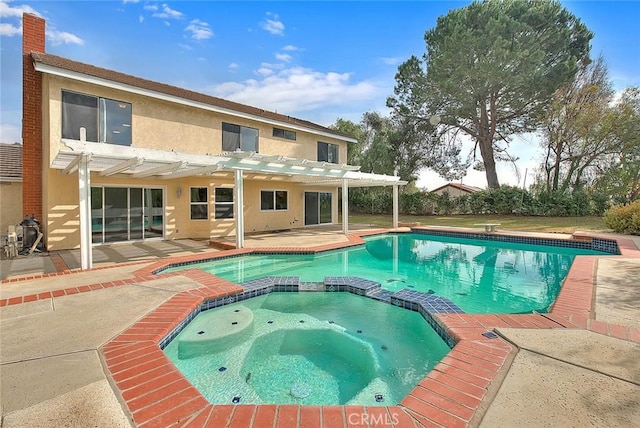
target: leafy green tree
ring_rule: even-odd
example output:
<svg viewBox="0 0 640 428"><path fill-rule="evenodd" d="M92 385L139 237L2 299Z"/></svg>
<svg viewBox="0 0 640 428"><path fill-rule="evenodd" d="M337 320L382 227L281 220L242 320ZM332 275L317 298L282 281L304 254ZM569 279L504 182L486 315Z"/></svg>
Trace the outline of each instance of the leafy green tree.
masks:
<svg viewBox="0 0 640 428"><path fill-rule="evenodd" d="M555 91L574 77L580 63L588 58L590 38L594 37L584 24L556 1L487 0L454 10L438 18L436 27L426 32L425 37L427 51L421 60L413 56L400 66L396 77L395 96L388 99L387 103L397 114L418 124L427 123L436 116L440 116L439 135L448 137L442 144L459 151L459 132L468 135L475 143L473 153L480 152L489 188L499 188L499 183L496 170L496 160L513 160L507 150L513 135L534 130L541 114Z"/></svg>
<svg viewBox="0 0 640 428"><path fill-rule="evenodd" d="M358 141L355 143L348 143L347 150L347 163L351 165L360 165L360 158L365 141L365 137L363 129L361 125L345 119L338 118L335 124L329 127L345 135L353 138Z"/></svg>
<svg viewBox="0 0 640 428"><path fill-rule="evenodd" d="M392 175L397 173L402 179L408 181L410 185L404 189L414 189L411 185L417 180L419 171L427 167L436 169L446 165L451 170L463 171L463 168L455 166L457 155L456 151L452 157L450 152L443 150L433 135L434 127L429 124L416 124L396 115L386 117L376 112L366 112L358 124L340 118L331 128L357 139L357 143L350 143L348 151L348 163L355 165L360 165L363 172L369 172Z"/></svg>
<svg viewBox="0 0 640 428"><path fill-rule="evenodd" d="M640 88L630 87L624 91L618 103L612 107L616 121L612 131L615 135L618 149L616 153L608 157L602 164L602 169L595 181L594 190L609 196L616 204L628 204L640 198Z"/></svg>
<svg viewBox="0 0 640 428"><path fill-rule="evenodd" d="M620 115L612 106L614 91L603 58L599 57L595 62L582 66L573 81L565 85L556 92L543 120L542 144L546 152L543 166L547 191L578 191L591 185L600 168L608 163L608 157L620 151L620 139L617 131Z"/></svg>

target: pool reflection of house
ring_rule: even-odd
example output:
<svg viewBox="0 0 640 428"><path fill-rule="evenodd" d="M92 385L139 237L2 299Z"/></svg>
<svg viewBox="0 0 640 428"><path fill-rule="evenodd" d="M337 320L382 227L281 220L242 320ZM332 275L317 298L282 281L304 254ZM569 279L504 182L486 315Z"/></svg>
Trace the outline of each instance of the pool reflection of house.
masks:
<svg viewBox="0 0 640 428"><path fill-rule="evenodd" d="M348 187L392 185L396 207L398 186L404 184L398 177L361 173L358 167L346 165L347 145L355 140L329 128L303 120L59 57L45 53L45 20L26 13L23 17L23 122L24 170L23 214L34 214L43 221L46 245L50 250L81 248L83 268L91 266L91 244L149 239L210 238L235 235L237 245L242 247L244 232L285 229L338 222L338 190L343 189L343 210L347 216ZM346 233L348 221L342 224Z"/></svg>

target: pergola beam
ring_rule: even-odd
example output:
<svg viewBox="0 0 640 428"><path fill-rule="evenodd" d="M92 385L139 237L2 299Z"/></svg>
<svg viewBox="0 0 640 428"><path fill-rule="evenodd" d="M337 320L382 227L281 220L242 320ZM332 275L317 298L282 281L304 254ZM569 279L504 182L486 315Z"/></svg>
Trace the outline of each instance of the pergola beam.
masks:
<svg viewBox="0 0 640 428"><path fill-rule="evenodd" d="M174 172L169 174L163 175L159 178L164 179L174 179L202 175L208 175L220 169L219 165L214 165L210 166L206 166L193 168L182 171Z"/></svg>
<svg viewBox="0 0 640 428"><path fill-rule="evenodd" d="M122 172L140 165L145 161L137 157L133 157L135 158L128 159L101 171L99 174L101 176L110 176Z"/></svg>
<svg viewBox="0 0 640 428"><path fill-rule="evenodd" d="M156 175L160 175L166 173L175 171L186 166L186 162L174 162L174 163L163 165L138 172L132 174L133 178L144 178Z"/></svg>
<svg viewBox="0 0 640 428"><path fill-rule="evenodd" d="M73 173L77 169L79 164L85 155L86 154L81 154L76 157L63 169L62 173L67 175ZM91 155L87 155L90 157L88 159L90 160Z"/></svg>

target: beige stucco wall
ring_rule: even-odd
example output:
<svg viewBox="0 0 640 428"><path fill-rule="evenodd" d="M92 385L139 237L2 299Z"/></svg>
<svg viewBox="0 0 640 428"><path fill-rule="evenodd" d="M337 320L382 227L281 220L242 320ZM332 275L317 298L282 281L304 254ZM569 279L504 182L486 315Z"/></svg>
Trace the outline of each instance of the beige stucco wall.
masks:
<svg viewBox="0 0 640 428"><path fill-rule="evenodd" d="M48 168L62 146L61 139L61 94L63 89L132 103L132 146L200 154L219 154L222 150L222 121L259 129L259 153L317 160L317 141L339 144L339 162L346 162L347 142L296 130L298 140L294 141L272 137L273 125L258 122L155 99L122 91L70 80L45 74L43 80L43 164L43 211L46 243L49 250L79 248L78 177L76 173L65 175L60 171ZM235 220L214 220L214 189L219 186L234 187L233 176L193 177L176 180L134 179L122 174L103 178L93 172L91 179L91 186L152 187L164 189L165 205L165 239L191 238L208 239L217 237L235 235ZM245 232L303 227L303 186L286 181L283 177L270 176L268 180L245 179ZM189 187L209 187L209 220L190 220ZM289 192L289 206L287 211L260 212L260 189L269 190L285 190ZM311 185L309 191L327 191L333 193L333 221L337 223L338 215L337 187L319 188ZM278 127L288 129L283 125Z"/></svg>
<svg viewBox="0 0 640 428"><path fill-rule="evenodd" d="M7 231L9 225L17 225L23 220L22 213L22 182L0 182L0 235L3 236Z"/></svg>
<svg viewBox="0 0 640 428"><path fill-rule="evenodd" d="M298 139L294 141L272 137L274 125L214 112L108 88L62 78L57 76L45 75L44 80L45 101L48 95L49 102L45 112L48 122L45 129L51 144L50 151L52 160L60 149L61 129L61 94L63 89L132 103L132 147L149 148L199 154L218 154L222 152L222 122L257 128L259 132L259 153L317 160L317 142L320 141L339 145L339 163L345 163L347 156L347 142L332 138L295 130ZM275 127L293 130L284 124Z"/></svg>
<svg viewBox="0 0 640 428"><path fill-rule="evenodd" d="M126 176L101 177L92 173L91 186L124 187L145 187L160 188L164 189L165 213L165 239L179 239L183 238L206 239L227 236L235 236L235 219L214 220L215 187L234 187L233 177L193 177L177 180L133 180ZM338 197L336 188L312 186L304 186L289 182L245 179L244 187L245 233L303 227L304 215L303 191L332 192L332 222L338 222ZM55 170L49 170L47 177L49 188L46 209L45 233L48 250L57 250L78 248L80 243L79 224L79 198L77 174L65 175ZM209 215L207 220L190 220L190 187L207 187L209 198L208 210ZM277 211L260 211L260 190L284 190L288 192L288 209Z"/></svg>

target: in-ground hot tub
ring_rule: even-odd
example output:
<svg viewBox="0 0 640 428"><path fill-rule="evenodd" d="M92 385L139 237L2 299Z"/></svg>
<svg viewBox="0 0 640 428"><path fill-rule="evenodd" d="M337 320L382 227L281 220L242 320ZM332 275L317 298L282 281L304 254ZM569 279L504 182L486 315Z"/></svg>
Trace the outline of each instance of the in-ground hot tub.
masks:
<svg viewBox="0 0 640 428"><path fill-rule="evenodd" d="M450 349L419 313L368 298L342 292L326 293L301 292L297 293L271 293L200 313L164 350L175 364L209 401L216 404L246 403L323 405L346 404L372 404L393 405L399 403Z"/></svg>

